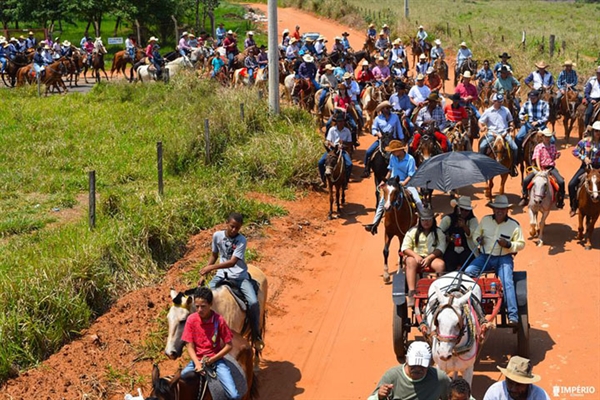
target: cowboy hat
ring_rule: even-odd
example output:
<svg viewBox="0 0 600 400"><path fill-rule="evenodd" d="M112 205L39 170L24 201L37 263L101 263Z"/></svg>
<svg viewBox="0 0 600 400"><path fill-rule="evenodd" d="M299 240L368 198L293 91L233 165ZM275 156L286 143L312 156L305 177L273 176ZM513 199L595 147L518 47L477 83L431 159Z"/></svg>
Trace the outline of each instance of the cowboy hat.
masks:
<svg viewBox="0 0 600 400"><path fill-rule="evenodd" d="M22 35L20 35L19 38L21 40L25 40L25 37Z"/></svg>
<svg viewBox="0 0 600 400"><path fill-rule="evenodd" d="M423 25L421 25L417 28L420 29L424 29Z"/></svg>
<svg viewBox="0 0 600 400"><path fill-rule="evenodd" d="M570 60L566 60L563 64L563 66L570 66L575 67L576 65L573 61L569 59Z"/></svg>
<svg viewBox="0 0 600 400"><path fill-rule="evenodd" d="M423 60L425 59L426 61L427 57L425 54L422 54L419 56L419 60Z"/></svg>
<svg viewBox="0 0 600 400"><path fill-rule="evenodd" d="M493 208L508 208L512 207L512 203L508 203L508 198L504 195L497 195L494 199L486 204L486 206Z"/></svg>
<svg viewBox="0 0 600 400"><path fill-rule="evenodd" d="M304 40L307 42L313 42L315 41L314 38L308 37Z"/></svg>
<svg viewBox="0 0 600 400"><path fill-rule="evenodd" d="M327 38L321 35L319 35L319 38L318 36L317 41L325 40Z"/></svg>
<svg viewBox="0 0 600 400"><path fill-rule="evenodd" d="M343 39L341 37L337 36L333 39L336 41L340 41Z"/></svg>
<svg viewBox="0 0 600 400"><path fill-rule="evenodd" d="M15 37L11 37L9 41L10 42L17 42L17 39Z"/></svg>
<svg viewBox="0 0 600 400"><path fill-rule="evenodd" d="M394 60L394 63L401 64L405 61L401 58L398 58Z"/></svg>
<svg viewBox="0 0 600 400"><path fill-rule="evenodd" d="M399 38L398 38L394 40L393 43L395 45L400 45L402 42L403 41Z"/></svg>
<svg viewBox="0 0 600 400"><path fill-rule="evenodd" d="M158 38L154 37L155 36L151 36L148 41L148 42L152 42L153 41L158 42Z"/></svg>
<svg viewBox="0 0 600 400"><path fill-rule="evenodd" d="M380 36L385 35L385 31L381 30L379 33Z"/></svg>
<svg viewBox="0 0 600 400"><path fill-rule="evenodd" d="M347 72L345 74L344 72L343 78L344 80L349 79L351 79L353 75L351 73Z"/></svg>
<svg viewBox="0 0 600 400"><path fill-rule="evenodd" d="M511 71L510 67L509 67L505 65L501 67L499 71L502 73L503 72L511 72Z"/></svg>
<svg viewBox="0 0 600 400"><path fill-rule="evenodd" d="M406 150L408 146L399 140L391 140L388 146L386 146L384 150L387 152L392 152L402 150Z"/></svg>
<svg viewBox="0 0 600 400"><path fill-rule="evenodd" d="M596 70L596 73L600 73L600 66L598 66Z"/></svg>
<svg viewBox="0 0 600 400"><path fill-rule="evenodd" d="M290 32L289 29L287 29L287 28L283 30L282 34L285 34Z"/></svg>
<svg viewBox="0 0 600 400"><path fill-rule="evenodd" d="M62 44L62 46L66 47L70 47L71 45L71 44L68 40L64 40Z"/></svg>
<svg viewBox="0 0 600 400"><path fill-rule="evenodd" d="M325 70L334 71L335 68L330 64L328 64L325 66Z"/></svg>
<svg viewBox="0 0 600 400"><path fill-rule="evenodd" d="M339 84L338 82L337 88L338 90L343 89L347 89L347 86L345 82L340 82Z"/></svg>
<svg viewBox="0 0 600 400"><path fill-rule="evenodd" d="M535 63L535 65L537 68L544 69L548 67L549 65L545 63L545 61L541 60L543 61L541 61L537 63Z"/></svg>
<svg viewBox="0 0 600 400"><path fill-rule="evenodd" d="M497 57L501 58L505 58L510 59L511 57L507 52L503 52L502 54Z"/></svg>
<svg viewBox="0 0 600 400"><path fill-rule="evenodd" d="M372 23L370 25L369 23L369 28L373 28L376 26L374 25L376 24Z"/></svg>
<svg viewBox="0 0 600 400"><path fill-rule="evenodd" d="M363 66L368 66L369 64L370 63L366 60L363 60L360 65Z"/></svg>
<svg viewBox="0 0 600 400"><path fill-rule="evenodd" d="M540 91L538 90L531 90L533 91L529 92L528 97L539 97L540 95Z"/></svg>
<svg viewBox="0 0 600 400"><path fill-rule="evenodd" d="M377 113L383 109L384 108L390 108L392 107L390 102L388 101L383 101L376 107L375 112Z"/></svg>
<svg viewBox="0 0 600 400"><path fill-rule="evenodd" d="M455 93L449 97L451 100L456 101L460 101L461 99L461 97L459 93Z"/></svg>
<svg viewBox="0 0 600 400"><path fill-rule="evenodd" d="M423 208L423 209L419 211L419 218L422 220L432 220L435 218L435 214L434 214L432 209L428 208Z"/></svg>
<svg viewBox="0 0 600 400"><path fill-rule="evenodd" d="M49 50L52 48L50 46L46 45L42 48L45 50Z"/></svg>
<svg viewBox="0 0 600 400"><path fill-rule="evenodd" d="M336 122L340 122L341 121L345 122L345 117L343 113L339 112L340 113L337 113L334 119Z"/></svg>
<svg viewBox="0 0 600 400"><path fill-rule="evenodd" d="M596 130L600 131L600 121L596 121L592 126L593 131L594 130Z"/></svg>
<svg viewBox="0 0 600 400"><path fill-rule="evenodd" d="M191 33L188 35L190 38L195 38L195 35Z"/></svg>
<svg viewBox="0 0 600 400"><path fill-rule="evenodd" d="M462 75L463 78L470 78L472 77L471 72L467 70L468 71L465 71Z"/></svg>
<svg viewBox="0 0 600 400"><path fill-rule="evenodd" d="M310 54L306 54L302 57L304 61L308 63L312 63L314 60L314 59Z"/></svg>
<svg viewBox="0 0 600 400"><path fill-rule="evenodd" d="M518 383L525 384L531 384L537 382L541 380L540 376L532 373L532 365L529 359L518 356L514 356L510 358L510 359L508 364L506 368L497 367L507 378Z"/></svg>
<svg viewBox="0 0 600 400"><path fill-rule="evenodd" d="M385 58L381 56L379 58L378 56L377 62L385 62Z"/></svg>
<svg viewBox="0 0 600 400"><path fill-rule="evenodd" d="M464 42L461 42L459 46L462 47L467 47L467 46L466 42L462 41Z"/></svg>
<svg viewBox="0 0 600 400"><path fill-rule="evenodd" d="M433 101L437 102L440 101L440 97L439 96L436 92L432 92L427 98L428 101Z"/></svg>
<svg viewBox="0 0 600 400"><path fill-rule="evenodd" d="M418 74L416 78L417 81L420 81L424 80L424 75L422 74Z"/></svg>
<svg viewBox="0 0 600 400"><path fill-rule="evenodd" d="M386 24L385 24L381 27L383 28L387 28L390 27Z"/></svg>
<svg viewBox="0 0 600 400"><path fill-rule="evenodd" d="M545 128L540 132L543 136L550 137L554 136L554 132L548 128Z"/></svg>
<svg viewBox="0 0 600 400"><path fill-rule="evenodd" d="M351 35L347 32L345 30L342 34L342 36L349 36Z"/></svg>
<svg viewBox="0 0 600 400"><path fill-rule="evenodd" d="M290 40L290 44L293 44L297 42L298 40L295 38L291 38Z"/></svg>
<svg viewBox="0 0 600 400"><path fill-rule="evenodd" d="M430 67L426 70L426 74L428 75L434 72L434 69L431 67Z"/></svg>
<svg viewBox="0 0 600 400"><path fill-rule="evenodd" d="M234 33L232 30L228 30L227 33L227 35L230 35Z"/></svg>
<svg viewBox="0 0 600 400"><path fill-rule="evenodd" d="M33 31L29 31L28 34L29 35L34 35Z"/></svg>
<svg viewBox="0 0 600 400"><path fill-rule="evenodd" d="M435 39L434 43L438 45L441 45L441 40L439 39Z"/></svg>
<svg viewBox="0 0 600 400"><path fill-rule="evenodd" d="M247 36L253 36L254 34L254 32L252 31L248 31L246 32Z"/></svg>
<svg viewBox="0 0 600 400"><path fill-rule="evenodd" d="M451 200L450 205L453 207L458 207L465 210L473 210L471 199L469 196L461 196L456 199Z"/></svg>
<svg viewBox="0 0 600 400"><path fill-rule="evenodd" d="M407 351L406 358L406 364L409 366L419 366L427 368L431 364L432 354L430 346L426 342L418 341L414 341L409 347Z"/></svg>
<svg viewBox="0 0 600 400"><path fill-rule="evenodd" d="M181 35L182 37L187 36L190 34L186 31L184 31Z"/></svg>

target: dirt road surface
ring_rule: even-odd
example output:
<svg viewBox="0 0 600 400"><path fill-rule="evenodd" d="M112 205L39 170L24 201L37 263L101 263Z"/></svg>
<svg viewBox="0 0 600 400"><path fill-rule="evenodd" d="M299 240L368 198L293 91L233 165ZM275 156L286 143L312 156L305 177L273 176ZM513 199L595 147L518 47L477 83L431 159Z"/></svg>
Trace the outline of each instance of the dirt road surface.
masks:
<svg viewBox="0 0 600 400"><path fill-rule="evenodd" d="M284 205L290 215L275 220L259 236L248 226L249 246L261 256L256 263L268 274L270 289L265 353L260 372L260 400L282 399L335 400L365 399L371 392L384 371L397 363L392 348L392 310L391 287L381 282L383 234L374 237L364 231L362 225L372 221L375 203L373 181L359 179L365 150L372 141L371 136L363 136L354 158L355 170L341 218L327 221L328 197L324 192L314 192L294 202L284 202L259 194L255 196ZM549 216L544 247L537 247L531 239L516 259L516 269L528 271L529 309L531 328L531 355L535 372L543 377L540 384L553 398L572 399L571 395L552 396L554 386L594 386L596 393L576 397L586 399L600 399L599 337L600 333L600 232L595 234L592 251L587 251L575 240L576 218L568 218L568 210L554 211ZM182 288L181 277L208 254L211 232L204 232L190 240L188 253L171 270L162 285L127 294L76 341L66 346L42 365L9 382L0 392L0 399L47 399L111 398L119 399L140 385L148 396L151 360L139 360L139 349L169 305L168 287ZM496 366L506 364L508 357L516 351L516 336L508 329L498 329L492 332L475 367L474 396L480 400L488 386L502 378ZM318 31L331 39L348 29L353 48L361 47L360 34L348 27L292 9L279 9L280 31L298 24L303 31ZM558 163L561 172L568 181L579 165L563 142L560 128L557 141L563 154ZM474 199L476 217L488 214L481 184L464 191ZM436 192L433 201L436 212L450 212L449 196ZM507 185L508 200L517 204L520 178L511 178ZM527 231L528 219L526 208L514 207L510 213ZM182 361L159 361L163 373L173 373ZM400 247L396 241L392 247L392 255ZM265 5L253 5L264 11Z"/></svg>

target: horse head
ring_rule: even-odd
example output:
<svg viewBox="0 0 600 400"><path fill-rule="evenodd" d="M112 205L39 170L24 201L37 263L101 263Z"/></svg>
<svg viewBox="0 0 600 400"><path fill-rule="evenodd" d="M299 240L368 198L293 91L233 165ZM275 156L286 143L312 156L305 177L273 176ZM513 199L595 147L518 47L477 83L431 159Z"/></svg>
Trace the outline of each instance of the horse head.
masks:
<svg viewBox="0 0 600 400"><path fill-rule="evenodd" d="M549 180L549 176L547 171L538 171L532 180L531 184L530 195L530 202L536 205L541 205L544 199L548 198L551 200L552 196L551 187Z"/></svg>
<svg viewBox="0 0 600 400"><path fill-rule="evenodd" d="M497 162L502 163L506 159L508 159L507 141L504 136L500 134L496 134L493 142L491 146L490 145L490 149L492 156Z"/></svg>
<svg viewBox="0 0 600 400"><path fill-rule="evenodd" d="M590 168L586 175L585 180L585 189L588 195L592 202L597 203L600 199L600 171L596 169Z"/></svg>
<svg viewBox="0 0 600 400"><path fill-rule="evenodd" d="M431 120L423 123L424 127L421 133L421 139L417 151L422 159L424 161L442 152L438 144L435 136L435 132L437 128L435 121Z"/></svg>
<svg viewBox="0 0 600 400"><path fill-rule="evenodd" d="M171 289L170 293L173 303L167 315L168 327L168 334L167 343L165 349L165 354L171 359L175 359L182 355L184 343L181 339L186 321L189 315L195 311L195 305L193 299L193 297Z"/></svg>
<svg viewBox="0 0 600 400"><path fill-rule="evenodd" d="M392 206L396 207L400 206L404 198L403 191L398 176L388 179L382 187L383 196L385 201L384 206L385 211L388 211Z"/></svg>
<svg viewBox="0 0 600 400"><path fill-rule="evenodd" d="M153 368L152 375L152 391L149 397L146 398L146 400L175 400L179 399L177 387L181 376L181 371L178 371L172 378L160 377L160 371L156 363Z"/></svg>
<svg viewBox="0 0 600 400"><path fill-rule="evenodd" d="M435 292L438 305L433 316L433 329L434 345L433 349L442 361L447 361L452 357L455 348L465 334L465 316L463 311L463 307L470 298L472 291L470 290L458 297L450 293L443 294L438 286L435 286Z"/></svg>
<svg viewBox="0 0 600 400"><path fill-rule="evenodd" d="M326 158L325 165L325 175L330 177L334 175L334 171L336 171L338 166L343 164L343 160L341 159L342 153L341 147L337 146L329 150Z"/></svg>

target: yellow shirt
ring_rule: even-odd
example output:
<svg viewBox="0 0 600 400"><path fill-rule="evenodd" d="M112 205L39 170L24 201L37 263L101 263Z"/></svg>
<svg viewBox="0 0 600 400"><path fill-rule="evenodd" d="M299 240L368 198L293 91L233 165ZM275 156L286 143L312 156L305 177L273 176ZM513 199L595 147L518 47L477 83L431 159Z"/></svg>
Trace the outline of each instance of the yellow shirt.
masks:
<svg viewBox="0 0 600 400"><path fill-rule="evenodd" d="M516 253L524 248L525 242L520 225L517 221L509 217L504 221L499 224L495 221L493 215L488 215L483 217L478 227L471 235L476 239L481 236L483 237L483 250L484 254L489 255L491 251L493 256L507 255L512 253ZM494 245L501 235L508 237L511 244L511 248L503 248L498 244Z"/></svg>
<svg viewBox="0 0 600 400"><path fill-rule="evenodd" d="M433 247L434 240L435 238L433 232L426 236L421 231L419 238L419 243L416 247L416 237L417 227L412 227L406 234L403 240L401 248L402 251L410 249L422 257L424 257L432 253L436 249L444 253L446 246L446 238L442 230L437 226L437 232L438 242L437 247Z"/></svg>

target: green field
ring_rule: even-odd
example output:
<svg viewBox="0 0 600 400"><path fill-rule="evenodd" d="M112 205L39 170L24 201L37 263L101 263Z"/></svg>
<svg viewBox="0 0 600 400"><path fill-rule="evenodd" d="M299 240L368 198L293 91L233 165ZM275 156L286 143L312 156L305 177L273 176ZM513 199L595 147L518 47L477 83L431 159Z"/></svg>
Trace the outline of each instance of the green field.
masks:
<svg viewBox="0 0 600 400"><path fill-rule="evenodd" d="M0 307L3 311L0 317L0 380L47 357L68 341L108 308L120 293L157 282L169 265L181 256L189 236L223 221L229 212L236 209L246 215L248 223L262 223L286 210L245 197L248 192L263 192L285 198L293 198L299 188L308 187L316 178L316 162L322 150L319 136L309 115L295 108L284 108L280 117L269 117L266 99L259 101L256 90L228 90L192 75L175 76L169 85L156 84L134 85L121 82L97 85L88 95L75 94L38 98L35 88L4 91L4 106L0 113L2 145L0 152ZM95 169L97 178L97 227L91 232L87 224L87 203L88 173ZM157 194L156 141L162 141L164 150L165 192L161 199ZM210 163L205 163L204 118L210 119ZM245 119L240 118L240 103L244 103Z"/></svg>

